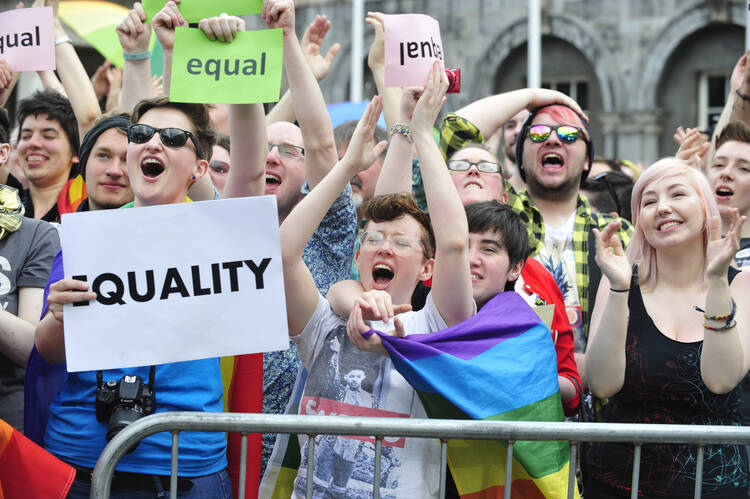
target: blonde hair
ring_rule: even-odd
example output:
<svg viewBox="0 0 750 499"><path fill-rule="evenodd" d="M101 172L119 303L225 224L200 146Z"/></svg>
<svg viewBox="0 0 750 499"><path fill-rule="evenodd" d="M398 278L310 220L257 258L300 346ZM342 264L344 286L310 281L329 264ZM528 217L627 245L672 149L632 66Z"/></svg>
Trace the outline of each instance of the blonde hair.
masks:
<svg viewBox="0 0 750 499"><path fill-rule="evenodd" d="M654 182L666 177L677 176L687 179L689 184L694 187L701 201L704 215L703 226L703 272L705 273L705 258L709 237L709 224L712 216L719 216L719 211L714 195L706 178L701 172L691 167L684 161L674 157L668 157L658 161L645 170L634 185L631 199L632 219L635 232L626 251L630 261L639 265L640 285L645 288L651 287L655 284L657 276L657 269L656 252L646 239L640 220L641 199L647 187Z"/></svg>

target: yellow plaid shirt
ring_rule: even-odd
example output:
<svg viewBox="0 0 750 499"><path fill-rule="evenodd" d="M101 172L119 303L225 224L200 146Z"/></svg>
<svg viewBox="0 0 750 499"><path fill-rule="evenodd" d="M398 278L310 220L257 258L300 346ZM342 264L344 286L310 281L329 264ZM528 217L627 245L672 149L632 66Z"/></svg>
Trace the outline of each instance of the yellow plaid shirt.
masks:
<svg viewBox="0 0 750 499"><path fill-rule="evenodd" d="M587 336L590 316L589 301L590 303L589 288L590 280L589 253L596 248L589 248L589 235L592 228L602 230L610 222L619 220L623 225L618 234L625 248L633 235L633 228L627 220L606 214L592 212L586 198L579 194L573 231L573 248L576 265L576 280L585 336ZM469 142L484 143L484 137L477 127L469 121L453 113L449 113L444 117L440 138L440 149L446 159ZM527 226L531 256L536 255L544 245L545 231L542 215L532 202L525 189L516 194L509 192L508 204L521 218Z"/></svg>

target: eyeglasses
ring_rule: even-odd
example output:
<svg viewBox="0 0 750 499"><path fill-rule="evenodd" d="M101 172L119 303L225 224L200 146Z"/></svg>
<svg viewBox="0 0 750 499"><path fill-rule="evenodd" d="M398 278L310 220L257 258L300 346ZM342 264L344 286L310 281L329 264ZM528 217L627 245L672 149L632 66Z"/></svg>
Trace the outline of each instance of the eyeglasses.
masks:
<svg viewBox="0 0 750 499"><path fill-rule="evenodd" d="M147 142L152 138L154 134L158 132L161 142L168 147L177 148L183 147L186 143L188 138L193 142L196 152L200 155L200 150L197 144L195 137L191 132L177 128L172 127L166 128L156 128L143 124L133 124L128 129L128 141L135 143L142 144Z"/></svg>
<svg viewBox="0 0 750 499"><path fill-rule="evenodd" d="M373 230L363 232L360 237L361 246L370 249L376 249L382 246L387 239L390 243L390 247L395 254L402 256L408 254L411 250L422 251L422 244L419 239L397 234L386 234L380 231Z"/></svg>
<svg viewBox="0 0 750 499"><path fill-rule="evenodd" d="M468 171L472 166L476 166L477 170L483 173L500 173L500 165L496 163L487 161L473 162L466 160L449 160L447 163L447 169L454 171Z"/></svg>
<svg viewBox="0 0 750 499"><path fill-rule="evenodd" d="M547 125L540 124L531 126L528 131L528 136L532 142L544 142L549 138L553 130L554 130L561 141L568 143L574 143L582 134L582 130L581 128L569 125L561 125L554 127Z"/></svg>
<svg viewBox="0 0 750 499"><path fill-rule="evenodd" d="M279 154L282 156L292 158L299 158L304 156L304 148L290 144L276 144L268 143L268 152L270 153L274 147L278 148Z"/></svg>

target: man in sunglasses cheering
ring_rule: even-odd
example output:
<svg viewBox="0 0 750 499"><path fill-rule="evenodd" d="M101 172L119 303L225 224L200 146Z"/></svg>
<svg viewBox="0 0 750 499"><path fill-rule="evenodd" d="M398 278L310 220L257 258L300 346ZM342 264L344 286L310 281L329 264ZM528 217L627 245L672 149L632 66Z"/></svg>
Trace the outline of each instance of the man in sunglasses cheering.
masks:
<svg viewBox="0 0 750 499"><path fill-rule="evenodd" d="M445 117L440 148L449 156L467 142L483 142L519 111L526 109L530 110L516 142L516 160L527 188L509 197L508 203L528 226L532 256L543 264L555 278L565 300L566 310L574 335L579 373L584 374L584 356L589 320L601 273L594 259L592 227L601 229L616 218L610 215L593 213L586 199L579 192L593 160L593 145L587 120L577 103L555 92L543 89L523 89L483 98ZM622 226L618 234L626 246L633 230L627 221L620 219Z"/></svg>

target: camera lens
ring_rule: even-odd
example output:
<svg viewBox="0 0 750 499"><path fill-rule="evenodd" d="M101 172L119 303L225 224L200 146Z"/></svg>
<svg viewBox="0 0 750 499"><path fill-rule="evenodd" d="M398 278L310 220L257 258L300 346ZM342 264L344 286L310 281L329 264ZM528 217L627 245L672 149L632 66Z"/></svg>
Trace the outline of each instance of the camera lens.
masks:
<svg viewBox="0 0 750 499"><path fill-rule="evenodd" d="M107 441L109 441L125 427L143 417L143 414L140 408L134 408L118 407L113 410L109 420L108 427L106 434ZM126 453L130 453L134 451L137 446L137 444L131 447Z"/></svg>

